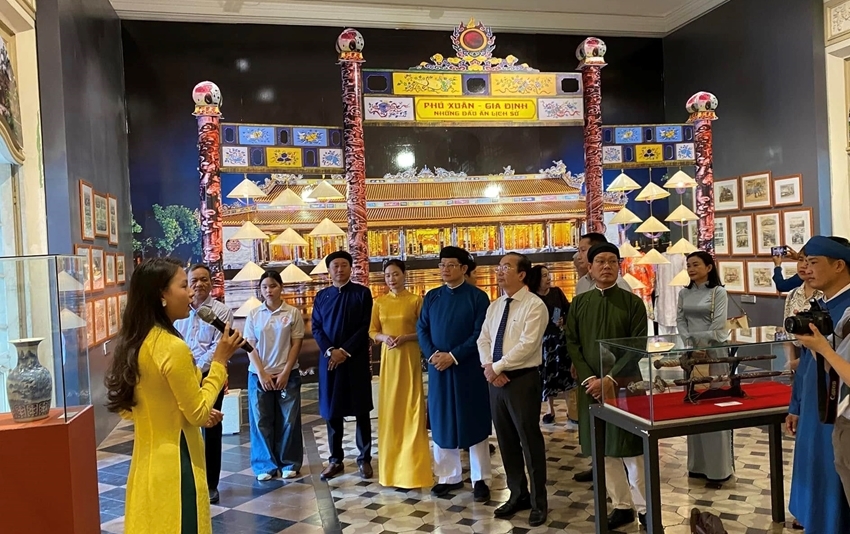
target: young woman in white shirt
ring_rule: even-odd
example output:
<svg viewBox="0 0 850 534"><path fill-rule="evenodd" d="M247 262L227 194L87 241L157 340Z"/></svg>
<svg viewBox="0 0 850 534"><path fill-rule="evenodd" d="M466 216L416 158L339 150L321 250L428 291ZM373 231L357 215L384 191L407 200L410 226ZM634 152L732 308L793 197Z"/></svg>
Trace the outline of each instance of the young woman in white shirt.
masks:
<svg viewBox="0 0 850 534"><path fill-rule="evenodd" d="M300 310L284 302L282 298L282 279L277 271L266 271L260 279L260 292L264 302L249 313L245 321L244 338L256 349L248 355L250 361L248 381L251 452L252 468L259 481L267 481L279 475L283 478L292 478L299 474L303 457L303 443L301 431L301 402L300 398L301 378L298 368L298 358L304 335L304 323Z"/></svg>

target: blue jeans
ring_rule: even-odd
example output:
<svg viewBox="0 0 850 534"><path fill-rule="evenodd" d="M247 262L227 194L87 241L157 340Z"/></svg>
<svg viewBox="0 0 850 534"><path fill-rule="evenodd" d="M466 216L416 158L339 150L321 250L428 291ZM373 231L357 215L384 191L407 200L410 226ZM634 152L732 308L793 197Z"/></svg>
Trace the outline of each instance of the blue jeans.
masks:
<svg viewBox="0 0 850 534"><path fill-rule="evenodd" d="M281 398L281 391L264 391L256 374L249 372L248 383L251 450L250 458L253 471L257 475L287 470L299 472L303 461L303 441L301 429L301 401L300 397L301 377L297 369L292 369L286 388L286 398Z"/></svg>

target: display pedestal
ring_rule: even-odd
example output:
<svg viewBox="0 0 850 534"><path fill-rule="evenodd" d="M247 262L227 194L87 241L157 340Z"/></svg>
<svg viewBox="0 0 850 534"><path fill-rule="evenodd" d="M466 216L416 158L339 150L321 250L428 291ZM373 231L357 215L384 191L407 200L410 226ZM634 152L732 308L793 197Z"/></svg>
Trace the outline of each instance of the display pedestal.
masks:
<svg viewBox="0 0 850 534"><path fill-rule="evenodd" d="M62 409L52 409L47 419L29 423L16 423L9 414L0 414L0 501L2 505L2 531L12 533L43 534L89 534L100 531L100 525L94 411L91 406L68 409L69 417L66 422Z"/></svg>
<svg viewBox="0 0 850 534"><path fill-rule="evenodd" d="M590 407L596 529L596 534L608 534L608 508L606 491L604 455L607 423L638 436L643 439L646 500L647 534L663 534L660 486L660 463L658 447L659 439L751 427L768 427L771 507L773 521L781 524L785 519L784 477L782 453L782 428L788 412L787 406L682 418L652 423L644 419L612 406L594 405ZM690 411L700 406L685 404ZM671 393L678 397L678 401L683 404L679 393ZM648 399L648 395L631 398ZM775 384L765 384L761 386L772 386Z"/></svg>

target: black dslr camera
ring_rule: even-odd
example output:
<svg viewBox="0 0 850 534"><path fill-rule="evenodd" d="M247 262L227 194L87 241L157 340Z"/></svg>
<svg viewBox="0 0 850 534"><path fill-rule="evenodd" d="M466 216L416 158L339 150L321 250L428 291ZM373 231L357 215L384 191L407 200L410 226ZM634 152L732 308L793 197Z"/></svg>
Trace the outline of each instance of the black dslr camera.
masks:
<svg viewBox="0 0 850 534"><path fill-rule="evenodd" d="M834 332L834 327L832 319L828 311L820 306L816 300L812 300L810 310L798 313L785 319L784 326L786 332L797 335L812 335L809 324L814 324L823 336L828 336Z"/></svg>

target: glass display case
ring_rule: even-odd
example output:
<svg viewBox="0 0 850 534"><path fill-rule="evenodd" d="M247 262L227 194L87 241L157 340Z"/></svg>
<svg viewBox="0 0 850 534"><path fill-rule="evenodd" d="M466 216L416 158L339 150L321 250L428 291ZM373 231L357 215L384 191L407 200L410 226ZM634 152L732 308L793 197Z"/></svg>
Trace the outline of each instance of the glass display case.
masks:
<svg viewBox="0 0 850 534"><path fill-rule="evenodd" d="M94 318L87 312L85 286L90 265L83 256L36 256L32 257L0 258L0 420L8 418L19 424L50 418L68 420L91 402L90 396L88 348L90 344L87 332L94 327Z"/></svg>
<svg viewBox="0 0 850 534"><path fill-rule="evenodd" d="M761 410L789 406L793 373L788 367L793 338L777 327L766 327L694 333L685 336L665 335L600 341L600 376L610 377L604 381L602 406L606 409L616 410L645 423L656 424L731 413Z"/></svg>

